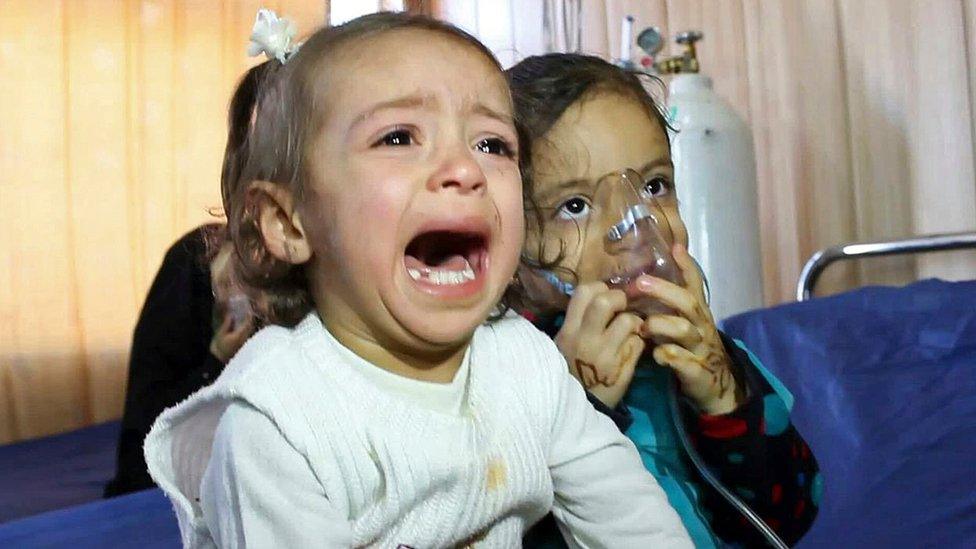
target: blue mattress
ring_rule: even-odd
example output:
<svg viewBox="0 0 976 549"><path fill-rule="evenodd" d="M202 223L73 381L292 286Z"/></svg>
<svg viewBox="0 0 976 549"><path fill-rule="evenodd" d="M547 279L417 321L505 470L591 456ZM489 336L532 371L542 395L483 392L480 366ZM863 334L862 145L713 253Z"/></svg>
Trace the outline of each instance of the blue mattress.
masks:
<svg viewBox="0 0 976 549"><path fill-rule="evenodd" d="M170 503L159 489L155 489L50 512L0 525L0 546L22 549L47 548L59 548L80 549L114 547L130 547L142 549L177 548L181 545L177 522Z"/></svg>
<svg viewBox="0 0 976 549"><path fill-rule="evenodd" d="M949 283L929 279L903 288L872 287L836 296L744 314L724 321L724 329L747 344L795 395L794 423L806 438L819 461L825 484L818 518L800 545L810 547L976 547L976 282Z"/></svg>
<svg viewBox="0 0 976 549"><path fill-rule="evenodd" d="M105 485L114 475L116 445L119 432L119 422L111 422L64 434L0 447L0 523L35 514L100 499Z"/></svg>
<svg viewBox="0 0 976 549"><path fill-rule="evenodd" d="M864 288L841 295L747 313L724 321L723 326L731 335L743 339L795 395L794 422L810 443L821 465L825 485L818 517L800 547L976 547L976 282L956 283L925 281L903 288ZM157 489L119 498L82 505L0 525L0 547L178 547L178 528L169 504ZM42 462L22 447L16 462L31 469L30 477L51 466L50 485L29 484L38 496L67 501L58 486L81 498L97 492L108 475L98 465L85 465L83 440L66 444L60 455L79 464ZM12 478L4 468L13 462L0 451L0 479ZM3 490L7 508L26 493Z"/></svg>

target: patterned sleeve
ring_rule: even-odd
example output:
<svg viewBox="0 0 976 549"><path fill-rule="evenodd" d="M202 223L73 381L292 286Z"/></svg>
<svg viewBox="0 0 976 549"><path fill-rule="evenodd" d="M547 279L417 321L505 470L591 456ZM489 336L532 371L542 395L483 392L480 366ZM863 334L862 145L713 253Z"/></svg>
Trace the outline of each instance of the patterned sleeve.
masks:
<svg viewBox="0 0 976 549"><path fill-rule="evenodd" d="M685 421L696 448L707 465L723 484L737 495L789 544L794 544L806 533L816 515L822 483L817 463L806 443L790 422L788 406L762 374L746 352L723 334L723 342L732 361L736 380L747 388L747 400L734 411L726 415L710 416L693 411L690 405L684 405ZM716 492L709 487L702 486L702 502L714 531L725 541L750 546L764 546L764 542L755 529Z"/></svg>

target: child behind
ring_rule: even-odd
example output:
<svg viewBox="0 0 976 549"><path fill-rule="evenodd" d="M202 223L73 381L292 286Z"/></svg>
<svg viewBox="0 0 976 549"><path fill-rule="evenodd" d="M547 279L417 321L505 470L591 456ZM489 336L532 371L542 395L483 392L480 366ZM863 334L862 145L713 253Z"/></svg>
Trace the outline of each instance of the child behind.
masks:
<svg viewBox="0 0 976 549"><path fill-rule="evenodd" d="M635 447L590 406L553 343L523 320L510 316L485 324L515 273L523 237L519 147L506 80L489 50L461 30L432 20L399 14L377 14L314 33L297 52L278 51L252 107L243 109L235 96L231 132L248 136L221 181L230 234L236 249L235 268L270 325L252 337L214 384L161 415L145 443L150 474L174 502L185 545L305 547L378 545L383 547L518 546L525 531L551 509L571 546L691 546L685 530L654 479L642 469Z"/></svg>
<svg viewBox="0 0 976 549"><path fill-rule="evenodd" d="M596 406L610 416L635 443L646 466L663 487L698 548L721 547L730 542L750 547L767 545L769 533L759 534L764 525L792 544L808 530L816 514L819 477L816 461L789 419L790 393L741 344L720 333L708 308L701 275L687 250L688 234L679 212L666 120L636 75L595 57L576 54L549 54L527 58L508 70L517 112L532 150L531 165L525 167L524 189L529 209L524 267L519 272L524 307L534 315L538 327L552 335L581 383L588 389ZM644 215L630 218L645 231L652 222L681 272L681 281L667 278L667 271L637 251L649 244L638 239L614 241L609 229L622 221L618 211L600 200L610 183L617 200L639 199ZM713 474L726 491L732 493L766 524L749 521L708 483L703 473ZM679 427L694 440L694 446L682 444Z"/></svg>

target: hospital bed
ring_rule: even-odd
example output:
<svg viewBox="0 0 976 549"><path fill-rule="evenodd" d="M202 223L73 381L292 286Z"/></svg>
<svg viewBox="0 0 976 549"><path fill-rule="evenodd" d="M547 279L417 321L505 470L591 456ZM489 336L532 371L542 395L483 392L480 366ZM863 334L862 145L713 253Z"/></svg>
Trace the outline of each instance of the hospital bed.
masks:
<svg viewBox="0 0 976 549"><path fill-rule="evenodd" d="M958 282L923 280L904 287L866 287L828 297L812 299L818 275L832 263L873 256L976 248L976 232L838 246L817 252L806 265L797 287L798 302L744 313L722 321L723 330L745 342L794 394L793 422L811 445L821 467L824 484L818 517L800 547L973 547L976 543L976 281ZM169 503L157 489L108 500L100 500L101 485L111 477L117 424L107 424L56 437L0 448L0 547L179 547L179 534Z"/></svg>

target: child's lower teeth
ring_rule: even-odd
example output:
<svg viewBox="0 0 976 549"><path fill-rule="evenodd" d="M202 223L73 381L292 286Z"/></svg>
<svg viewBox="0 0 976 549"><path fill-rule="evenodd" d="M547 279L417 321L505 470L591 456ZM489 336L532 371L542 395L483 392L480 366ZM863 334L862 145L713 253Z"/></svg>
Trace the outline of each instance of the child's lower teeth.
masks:
<svg viewBox="0 0 976 549"><path fill-rule="evenodd" d="M460 271L451 271L424 269L423 270L411 268L407 269L409 276L416 281L422 278L437 285L458 285L476 278L475 274L470 265L466 265L464 269Z"/></svg>

